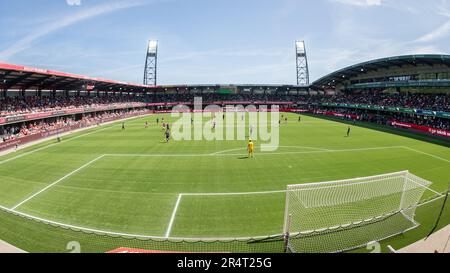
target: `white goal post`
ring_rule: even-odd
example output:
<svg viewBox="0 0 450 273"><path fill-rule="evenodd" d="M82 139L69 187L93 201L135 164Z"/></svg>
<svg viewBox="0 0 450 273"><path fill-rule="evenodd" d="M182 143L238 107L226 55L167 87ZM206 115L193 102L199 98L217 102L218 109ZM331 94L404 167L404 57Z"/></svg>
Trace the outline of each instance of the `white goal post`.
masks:
<svg viewBox="0 0 450 273"><path fill-rule="evenodd" d="M287 241L287 247L290 252L309 253L341 252L365 246L368 242L379 241L400 234L415 228L419 225L414 219L416 209L424 193L432 183L414 175L407 171L368 177L320 183L293 185L288 186L286 193L285 230Z"/></svg>

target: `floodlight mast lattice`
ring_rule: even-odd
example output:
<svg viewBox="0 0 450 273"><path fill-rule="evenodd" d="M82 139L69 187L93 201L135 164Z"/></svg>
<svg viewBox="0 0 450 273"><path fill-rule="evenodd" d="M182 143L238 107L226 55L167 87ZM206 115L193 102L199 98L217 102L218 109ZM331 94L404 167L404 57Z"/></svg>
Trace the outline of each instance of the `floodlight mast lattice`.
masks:
<svg viewBox="0 0 450 273"><path fill-rule="evenodd" d="M297 85L300 86L308 86L309 84L309 72L307 56L306 50L305 43L304 41L297 41L295 42L296 52L296 57Z"/></svg>
<svg viewBox="0 0 450 273"><path fill-rule="evenodd" d="M146 55L146 59L144 75L144 85L148 85L155 86L157 85L157 65L158 45L158 41L156 40L150 40L148 44L147 52Z"/></svg>

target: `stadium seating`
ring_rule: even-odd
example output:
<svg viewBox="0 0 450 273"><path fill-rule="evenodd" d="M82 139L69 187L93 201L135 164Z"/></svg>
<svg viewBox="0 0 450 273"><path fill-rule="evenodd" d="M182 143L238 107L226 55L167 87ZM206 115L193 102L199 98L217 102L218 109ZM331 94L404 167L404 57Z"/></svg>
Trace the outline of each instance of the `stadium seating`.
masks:
<svg viewBox="0 0 450 273"><path fill-rule="evenodd" d="M326 105L322 104L343 104L394 107L435 111L450 112L450 94L390 94L376 93L328 95L297 95L275 94L220 94L214 93L196 94L181 93L179 94L154 94L146 96L123 96L79 97L38 97L34 96L20 97L10 97L0 100L0 117L12 117L27 114L43 113L58 110L65 110L79 108L93 108L106 106L110 107L127 108L127 103L135 102L146 103L158 103L193 102L195 96L201 96L204 103L210 104L221 102L241 101L250 102L290 102L298 107L312 112L319 111L331 111L342 114L358 116L358 120L385 125L390 125L393 121L413 124L445 130L450 130L450 120L448 119L415 114L415 113L384 112L377 111ZM65 117L41 120L33 122L7 125L0 127L0 143L13 139L82 122L96 122L106 116L121 114L120 110L113 113L91 114L75 121L72 117Z"/></svg>
<svg viewBox="0 0 450 273"><path fill-rule="evenodd" d="M65 110L83 107L85 108L90 107L115 106L119 106L124 103L131 102L139 102L139 97L126 97L128 96L118 97L111 96L105 97L58 97L54 98L50 97L44 97L30 96L28 97L8 97L5 99L0 100L0 117L10 116L14 116L32 113L40 113L58 110Z"/></svg>

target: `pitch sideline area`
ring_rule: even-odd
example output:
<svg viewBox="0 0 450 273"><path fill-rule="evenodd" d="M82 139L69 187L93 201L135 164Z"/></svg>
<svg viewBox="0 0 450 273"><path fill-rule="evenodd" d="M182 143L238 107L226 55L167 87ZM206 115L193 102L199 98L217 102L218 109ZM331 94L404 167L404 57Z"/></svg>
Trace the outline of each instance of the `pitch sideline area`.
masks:
<svg viewBox="0 0 450 273"><path fill-rule="evenodd" d="M9 208L2 207L17 213L23 213L29 216L38 214L37 218L46 219L51 218L52 213L48 214L45 210L39 210L40 205L52 203L51 208L58 204L58 202L53 202L51 199L58 195L58 199L61 198L61 189L65 194L70 195L79 190L73 183L89 178L89 175L95 173L98 168L91 168L99 164L104 166L109 164L114 165L112 161L108 163L108 159L117 160L122 160L125 158L126 163L121 162L121 166L127 166L127 162L133 162L133 165L150 166L158 159L167 158L166 160L182 160L181 164L186 161L195 159L206 160L220 158L225 158L226 162L240 160L245 156L245 152L236 153L246 148L234 148L215 151L207 151L199 153L189 152L185 154L181 153L156 153L152 154L146 153L139 154L133 153L109 153L101 154L76 168L50 183L48 181L46 187L43 187L29 195ZM170 196L167 201L166 210L164 214L165 222L161 227L158 234L137 235L144 237L149 237L162 238L171 237L172 230L177 224L178 213L180 208L184 207L183 200L188 197L196 197L201 196L211 198L236 196L267 195L280 195L271 200L256 201L256 203L264 203L269 202L273 204L273 200L282 201L276 206L278 210L282 207L285 187L280 185L286 185L289 183L297 183L291 177L283 182L270 185L251 187L236 187L237 189L243 188L243 191L234 191L230 188L228 192L219 190L228 188L223 186L216 187L217 192L211 191L203 191L191 185L183 185L178 192L173 184L172 191L163 192L155 192L149 191L142 193L151 196L163 195ZM285 157L297 159L304 156L310 158L317 156L323 156L337 154L343 154L351 157L352 154L358 157L362 155L372 157L368 154L373 153L377 154L389 151L406 154L405 157L421 154L423 156L428 157L427 161L440 161L442 164L450 162L446 158L403 145L371 147L340 149L332 147L307 146L293 145L285 145L280 147L281 152L265 153L257 154L258 160L279 160ZM115 192L124 195L130 194L132 196L138 193L125 190L121 191L119 186L117 189L112 188L108 189L94 188L91 190L94 192L106 194ZM216 235L219 238L235 238L239 237L239 230L235 230L237 226L231 226L230 230L223 230ZM269 230L260 229L259 234L257 231L247 234L242 234L252 236L259 235L263 236L271 234L278 234L283 231L280 227ZM192 208L202 208L201 201L195 201L189 200L187 207L183 210L190 210L192 214L198 210L192 210ZM191 224L183 224L188 229L179 233L188 238L189 229L199 223ZM17 158L0 161L0 164L11 163L24 157L19 154ZM220 200L226 203L215 208L216 212L222 210L224 205L231 200ZM268 217L271 219L265 219L259 224L275 220L282 217ZM68 224L64 221L53 221L56 223L70 226L72 223ZM209 229L203 226L196 231L201 232ZM91 189L87 187L81 190L86 194ZM100 232L104 229L115 231L113 228L101 227ZM39 200L33 206L27 206L29 202L32 203L36 200ZM325 178L316 177L315 181L325 180ZM264 190L258 191L248 191L253 188ZM101 181L101 177L97 177L92 180ZM338 126L335 123L331 123L333 128ZM78 227L79 225L74 222L73 226ZM26 207L24 211L21 210L22 206ZM43 200L39 201L41 196L44 196ZM94 225L91 230L97 230ZM188 191L191 187L195 191ZM238 206L243 204L242 202L238 202ZM278 224L282 225L282 218ZM225 237L228 233L232 237ZM203 208L208 206L207 201ZM357 177L349 175L348 178ZM133 122L132 126L138 127ZM240 218L241 221L245 216ZM274 233L277 229L279 232ZM293 124L290 126L298 126ZM295 165L291 169L295 169ZM205 237L209 237L207 233ZM190 216L185 216L186 219ZM241 223L240 228L243 228ZM116 233L121 235L121 232ZM145 162L149 159L151 161ZM207 189L212 187L205 187ZM59 190L54 191L55 188ZM49 198L47 196L54 196ZM209 234L213 236L216 234ZM60 203L59 205L65 205Z"/></svg>
<svg viewBox="0 0 450 273"><path fill-rule="evenodd" d="M397 251L394 250L393 252L398 253L450 253L450 225L433 234L428 238L423 239L415 243Z"/></svg>
<svg viewBox="0 0 450 273"><path fill-rule="evenodd" d="M53 182L46 187L28 197L8 210L15 212L19 211L18 208L53 187L86 168L87 168L96 162L105 158L106 157L154 157L158 158L163 157L207 157L230 156L242 156L246 154L224 154L227 152L234 151L243 149L232 149L209 154L175 154L171 155L165 154L157 154L153 155L145 154L138 155L134 154L105 154L97 157L59 179ZM163 238L170 238L172 227L176 218L176 214L179 206L182 201L183 197L218 196L232 196L255 195L260 195L284 193L287 191L285 190L275 190L271 191L249 192L209 193L179 193L175 205L173 212L169 221L168 228ZM333 150L321 148L316 148L300 146L280 146L280 148L304 148L316 151L310 151L278 153L262 153L258 156L271 155L304 154L323 153L343 153L348 152L369 151L389 149L405 149L410 150L406 147L400 146L389 147L367 148L340 150ZM439 195L441 193L431 190L435 194ZM144 237L149 235L139 235L137 236ZM259 235L255 237L264 237L264 235ZM442 160L447 161L446 159L440 158ZM231 238L222 238L226 240ZM419 150L417 153L421 153Z"/></svg>

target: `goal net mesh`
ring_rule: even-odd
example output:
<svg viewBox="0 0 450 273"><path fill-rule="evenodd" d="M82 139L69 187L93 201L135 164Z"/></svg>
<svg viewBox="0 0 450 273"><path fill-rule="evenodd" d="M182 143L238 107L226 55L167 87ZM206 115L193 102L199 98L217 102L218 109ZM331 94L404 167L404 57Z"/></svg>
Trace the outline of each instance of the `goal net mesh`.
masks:
<svg viewBox="0 0 450 273"><path fill-rule="evenodd" d="M418 223L414 220L416 208L424 193L431 183L406 171L395 173L363 178L312 184L289 185L286 194L285 230L288 235L288 250L292 252L305 253L341 252L365 246L370 242L382 240L402 233L417 227Z"/></svg>

